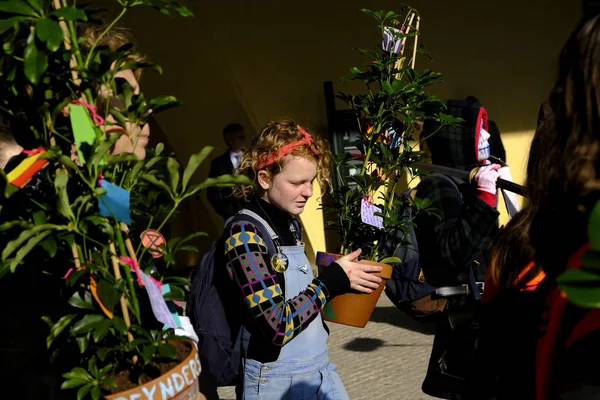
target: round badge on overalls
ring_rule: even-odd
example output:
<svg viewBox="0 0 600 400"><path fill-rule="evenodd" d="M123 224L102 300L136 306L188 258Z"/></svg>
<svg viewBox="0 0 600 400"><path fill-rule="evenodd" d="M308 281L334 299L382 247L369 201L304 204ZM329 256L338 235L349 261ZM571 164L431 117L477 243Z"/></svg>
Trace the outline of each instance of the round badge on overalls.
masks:
<svg viewBox="0 0 600 400"><path fill-rule="evenodd" d="M276 272L282 273L287 270L288 264L288 257L284 254L279 252L272 256L271 260L271 264L273 268Z"/></svg>

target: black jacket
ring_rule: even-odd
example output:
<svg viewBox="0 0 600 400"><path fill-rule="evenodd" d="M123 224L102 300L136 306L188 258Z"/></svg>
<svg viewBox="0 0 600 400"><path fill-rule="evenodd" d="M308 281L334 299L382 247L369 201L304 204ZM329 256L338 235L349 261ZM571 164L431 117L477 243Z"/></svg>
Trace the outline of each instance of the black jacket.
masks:
<svg viewBox="0 0 600 400"><path fill-rule="evenodd" d="M430 199L435 207L441 214L441 220L435 216L421 214L416 217L416 234L418 242L421 264L427 282L436 287L454 285L467 282L469 266L473 266L478 281L484 281L489 257L491 242L498 230L497 225L498 211L479 198L474 185L452 178L457 185L435 175L424 179L417 187L416 197ZM448 112L465 120L463 127L441 128L427 139L427 144L432 154L432 163L468 171L479 165L475 151L475 132L472 128L477 117L478 107L472 107L461 101L449 101ZM425 133L437 131L437 126L425 125Z"/></svg>

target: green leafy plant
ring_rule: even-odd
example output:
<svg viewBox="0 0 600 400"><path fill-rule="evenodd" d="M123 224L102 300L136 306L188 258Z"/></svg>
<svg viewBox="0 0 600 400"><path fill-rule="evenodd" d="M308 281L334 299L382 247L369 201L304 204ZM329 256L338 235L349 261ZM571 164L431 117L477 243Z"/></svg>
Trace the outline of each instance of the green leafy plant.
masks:
<svg viewBox="0 0 600 400"><path fill-rule="evenodd" d="M569 269L564 272L557 277L557 282L560 288L565 294L569 300L581 307L588 308L596 308L600 307L600 202L597 202L591 212L589 217L588 226L588 232L589 246L581 257L582 267Z"/></svg>
<svg viewBox="0 0 600 400"><path fill-rule="evenodd" d="M339 93L337 97L347 103L356 116L357 126L360 136L356 143L357 153L340 152L336 157L336 179L338 184L335 193L335 203L324 207L325 211L335 216L333 221L328 221L328 227L337 231L341 238L342 254L361 246L365 256L374 261L389 262L400 261L391 256L397 246L402 245L397 240L399 230L406 232L407 227L419 212L436 213L428 199L410 199L411 204L405 204L406 199L399 195L399 190L418 175L411 168L415 162L423 160L425 153L416 149L415 142L425 120L434 120L442 126L461 122L445 112L445 104L435 96L427 92L427 88L442 82L441 74L427 69L419 72L414 66L417 54L430 56L422 46L413 48L412 57L404 56L402 50L410 48L409 39L418 37L420 33L418 29L420 17L415 9L404 5L401 15L391 11L374 11L363 9L364 13L375 19L383 37L390 45L385 49L383 44L377 49L356 49L369 59L359 67L352 67L350 76L343 78L342 82L357 81L364 84L365 90L356 94ZM383 229L362 222L361 204L366 197L377 205L379 210L374 215L382 218ZM402 208L407 206L414 208L413 219L407 220L402 217Z"/></svg>
<svg viewBox="0 0 600 400"><path fill-rule="evenodd" d="M171 273L178 250L196 251L189 241L203 233L195 233L185 238L168 238L161 260L154 259L142 245L133 246L136 236L146 229L163 230L185 200L209 186L230 186L248 182L246 178L227 175L192 184L192 176L213 149L208 147L191 156L183 169L174 156L165 154L162 143L149 150L142 161L133 154L110 154L120 135L105 133L114 126L122 132L132 126L144 125L150 116L181 104L171 96L147 99L126 81L115 76L119 71L144 69L161 72L160 67L150 62L134 60L132 45L125 45L114 51L100 44L126 13L137 6L149 6L166 15L190 16L191 12L173 0L116 0L122 10L89 45L88 38L78 36L79 25L89 20L98 11L68 0L0 0L0 34L3 40L3 52L0 58L0 113L11 117L13 133L19 141L33 148L41 146L48 165L28 186L19 189L11 184L4 172L0 173L0 237L3 243L0 264L0 277L8 280L17 269L36 269L55 278L51 292L61 293L61 301L51 315L43 316L48 328L46 343L51 357L64 372L63 390L76 390L76 397L98 399L104 394L117 391L114 375L126 372L134 385L156 376L158 364L176 359L173 329L165 329L150 312L147 291L136 280L131 260L137 260L138 269L171 289L164 297L168 301L183 300L187 280ZM64 109L74 102L86 103L104 117L104 127L89 122L94 134L93 143L81 143L78 148L80 157L73 156L76 145L73 126ZM114 216L108 218L100 214L98 206L108 191L98 184L101 178L130 192L131 230ZM100 95L102 87L107 95Z"/></svg>

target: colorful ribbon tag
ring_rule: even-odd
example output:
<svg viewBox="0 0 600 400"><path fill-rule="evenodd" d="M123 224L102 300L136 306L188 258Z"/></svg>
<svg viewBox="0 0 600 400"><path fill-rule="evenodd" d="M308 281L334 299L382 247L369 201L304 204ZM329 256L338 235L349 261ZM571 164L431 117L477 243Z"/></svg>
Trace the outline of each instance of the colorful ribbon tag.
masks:
<svg viewBox="0 0 600 400"><path fill-rule="evenodd" d="M367 197L364 197L361 202L361 218L362 222L380 229L384 229L383 221L383 217L373 215L377 212L381 213L381 209L377 206L373 204Z"/></svg>
<svg viewBox="0 0 600 400"><path fill-rule="evenodd" d="M90 290L92 294L92 295L99 305L102 310L109 319L113 319L113 314L104 304L101 300L98 294L98 286L96 281L93 276L90 275Z"/></svg>
<svg viewBox="0 0 600 400"><path fill-rule="evenodd" d="M101 178L100 183L101 187L107 192L98 199L98 206L101 215L108 218L115 218L119 221L129 225L131 224L130 213L130 193L126 190Z"/></svg>
<svg viewBox="0 0 600 400"><path fill-rule="evenodd" d="M16 187L23 188L30 182L34 175L44 168L48 165L48 160L39 158L46 152L42 147L32 150L24 150L23 153L29 156L22 161L17 166L7 174L7 180Z"/></svg>
<svg viewBox="0 0 600 400"><path fill-rule="evenodd" d="M179 327L175 321L163 297L162 292L155 280L146 274L138 268L136 272L141 279L146 290L154 316L160 322L171 328L175 329Z"/></svg>
<svg viewBox="0 0 600 400"><path fill-rule="evenodd" d="M155 258L159 258L163 256L164 252L164 248L166 245L166 241L163 235L157 231L152 229L150 229L143 232L140 236L142 244L144 247L148 248L148 252Z"/></svg>
<svg viewBox="0 0 600 400"><path fill-rule="evenodd" d="M120 256L120 260L129 265L132 270L137 274L137 281L140 286L145 287L148 295L155 318L166 326L173 329L181 327L181 322L172 315L172 312L164 299L163 294L170 293L170 288L168 284L164 284L157 280L153 277L148 275L143 272L132 258ZM179 302L173 301L174 305L179 306Z"/></svg>
<svg viewBox="0 0 600 400"><path fill-rule="evenodd" d="M96 135L95 131L92 124L92 121L85 107L81 105L73 104L69 104L69 114L79 159L84 164L86 161L80 149L83 143L93 145ZM102 165L103 161L99 164Z"/></svg>

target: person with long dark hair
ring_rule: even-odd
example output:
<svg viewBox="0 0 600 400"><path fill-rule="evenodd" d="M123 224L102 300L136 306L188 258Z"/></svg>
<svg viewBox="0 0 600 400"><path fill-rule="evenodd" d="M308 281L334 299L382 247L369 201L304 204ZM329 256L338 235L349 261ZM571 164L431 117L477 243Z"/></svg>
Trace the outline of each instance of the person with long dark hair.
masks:
<svg viewBox="0 0 600 400"><path fill-rule="evenodd" d="M567 41L560 55L558 77L548 101L540 113L541 121L533 141L527 171L527 189L529 201L520 230L504 233L514 238L521 237L521 243L505 240L497 253L499 289L493 299L497 306L482 313L483 333L493 331L486 323L495 319L500 330L496 331L495 351L481 354L474 375L488 382L495 382L498 390L485 393L477 390L486 387L473 379L471 398L592 399L600 398L600 379L595 368L589 368L590 362L600 357L600 308L583 308L570 301L558 286L557 279L566 270L584 268L582 258L589 247L588 224L592 210L600 199L599 163L600 158L600 15L581 22ZM533 261L532 267L544 279L537 283L527 308L524 302L508 295L515 285L514 277L524 270L522 254L531 254ZM502 355L502 349L510 349L509 357L503 354L504 362L489 356ZM480 351L492 348L482 343L491 338L484 335L480 340ZM524 279L517 283L523 290Z"/></svg>

